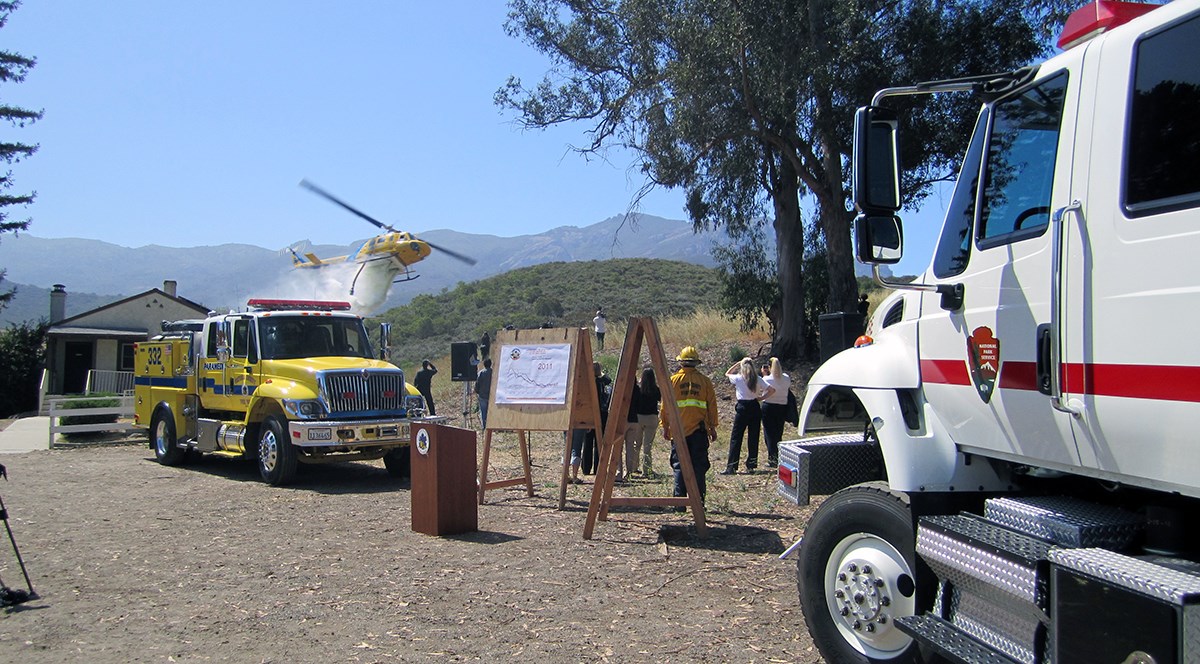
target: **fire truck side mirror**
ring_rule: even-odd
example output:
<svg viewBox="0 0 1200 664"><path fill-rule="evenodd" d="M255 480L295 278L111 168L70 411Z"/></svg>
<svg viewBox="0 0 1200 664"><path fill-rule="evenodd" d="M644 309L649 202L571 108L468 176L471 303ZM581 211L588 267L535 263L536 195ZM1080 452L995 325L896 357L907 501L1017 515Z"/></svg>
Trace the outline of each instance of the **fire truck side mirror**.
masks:
<svg viewBox="0 0 1200 664"><path fill-rule="evenodd" d="M858 109L855 116L852 164L852 187L855 206L860 212L870 215L894 213L900 209L898 139L898 122L894 112L883 107L867 106Z"/></svg>
<svg viewBox="0 0 1200 664"><path fill-rule="evenodd" d="M903 252L903 232L900 219L895 214L883 215L875 215L859 214L854 221L856 257L860 262L868 264L895 264L901 260Z"/></svg>

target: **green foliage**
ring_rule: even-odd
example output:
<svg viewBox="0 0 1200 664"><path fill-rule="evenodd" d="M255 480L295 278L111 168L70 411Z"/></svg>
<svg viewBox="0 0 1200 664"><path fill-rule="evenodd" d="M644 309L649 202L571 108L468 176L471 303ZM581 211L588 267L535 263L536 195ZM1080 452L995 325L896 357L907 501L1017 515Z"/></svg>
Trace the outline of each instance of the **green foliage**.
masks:
<svg viewBox="0 0 1200 664"><path fill-rule="evenodd" d="M478 341L486 331L494 339L497 331L509 325L519 328L536 328L548 322L555 327L589 327L597 307L603 307L611 323L633 316L665 317L687 315L698 309L715 307L719 284L717 271L690 263L653 259L617 259L602 261L548 263L514 270L480 281L459 284L455 289L440 294L415 296L409 304L384 312L378 319L392 323L392 361L405 366L426 357L447 356L451 342Z"/></svg>
<svg viewBox="0 0 1200 664"><path fill-rule="evenodd" d="M772 338L776 336L778 320L774 310L780 306L781 296L774 258L764 246L762 234L758 232L739 234L731 244L714 246L712 254L721 270L720 279L719 305L722 312L730 319L738 322L743 333L752 330L764 317L768 322Z"/></svg>
<svg viewBox="0 0 1200 664"><path fill-rule="evenodd" d="M41 368L45 361L45 333L47 324L44 320L37 322L29 321L12 325L0 332L0 418L37 410Z"/></svg>
<svg viewBox="0 0 1200 664"><path fill-rule="evenodd" d="M737 362L749 356L749 352L743 348L737 345L734 345L729 348L728 357L730 364Z"/></svg>
<svg viewBox="0 0 1200 664"><path fill-rule="evenodd" d="M62 408L67 409L115 408L121 405L117 395L109 393L96 393L85 399L66 401L62 402ZM59 425L66 426L116 423L119 416L115 414L107 415L78 415L60 416Z"/></svg>
<svg viewBox="0 0 1200 664"><path fill-rule="evenodd" d="M11 172L0 173L0 234L7 232L18 232L27 229L31 220L9 221L7 207L15 205L27 205L33 202L35 194L11 194L6 192L13 186ZM0 82L22 83L28 73L36 65L36 60L8 51L0 50ZM42 111L33 111L5 104L0 104L0 121L6 121L14 127L22 127L41 118ZM38 146L7 140L0 142L0 160L11 165L36 152ZM21 5L19 1L0 1L0 29L4 26L10 14ZM0 310L13 298L15 290L0 291ZM0 267L0 282L4 280L5 270Z"/></svg>
<svg viewBox="0 0 1200 664"><path fill-rule="evenodd" d="M840 310L854 306L857 296L850 242L847 172L853 111L881 88L955 76L1015 69L1051 51L1050 35L1077 1L1041 0L933 3L922 0L824 0L803 3L792 0L511 0L507 30L550 58L554 66L541 82L528 87L514 76L495 94L497 104L515 111L527 129L580 121L590 124L591 142L577 149L588 155L614 144L636 149L647 185L685 189L689 216L696 227L725 227L738 232L770 212L781 256L777 273L781 300L775 344L783 356L805 353L802 339L811 327L802 315L809 308ZM962 95L902 100L897 104L907 119L904 136L904 190L910 205L920 201L933 182L950 177L959 160L979 102ZM805 300L802 200L815 210L826 271L823 302Z"/></svg>

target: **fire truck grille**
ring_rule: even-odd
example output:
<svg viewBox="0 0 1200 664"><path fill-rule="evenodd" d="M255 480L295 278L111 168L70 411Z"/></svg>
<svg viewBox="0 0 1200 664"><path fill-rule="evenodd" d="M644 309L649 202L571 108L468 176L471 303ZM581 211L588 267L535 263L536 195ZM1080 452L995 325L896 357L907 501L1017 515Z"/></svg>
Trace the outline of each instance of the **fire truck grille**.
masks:
<svg viewBox="0 0 1200 664"><path fill-rule="evenodd" d="M324 390L327 397L331 415L372 411L388 411L401 410L404 406L405 389L403 372L355 372L326 373L323 378Z"/></svg>

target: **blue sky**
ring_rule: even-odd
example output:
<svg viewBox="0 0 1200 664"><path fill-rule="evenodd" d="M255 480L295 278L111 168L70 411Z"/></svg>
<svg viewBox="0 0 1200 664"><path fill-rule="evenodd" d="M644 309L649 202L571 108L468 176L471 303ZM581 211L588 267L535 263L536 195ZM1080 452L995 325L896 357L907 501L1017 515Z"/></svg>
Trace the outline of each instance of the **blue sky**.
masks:
<svg viewBox="0 0 1200 664"><path fill-rule="evenodd" d="M549 60L502 30L507 8L503 2L374 0L340 3L299 0L176 2L165 0L26 0L0 32L3 48L39 60L26 82L0 88L5 103L46 111L43 120L23 129L4 129L5 138L41 144L40 152L13 168L17 192L37 191L30 235L91 238L131 247L153 244L181 247L239 242L276 249L305 238L319 244L346 244L372 234L372 227L297 186L305 177L385 222L415 233L441 228L505 236L535 233L564 225L585 226L624 212L642 182L630 154L617 151L589 162L569 150L588 141L584 124L525 132L491 98L510 74L535 83L548 68ZM906 226L906 256L901 272L919 272L928 261L936 220ZM686 218L680 191L657 191L642 202L640 211L672 219Z"/></svg>

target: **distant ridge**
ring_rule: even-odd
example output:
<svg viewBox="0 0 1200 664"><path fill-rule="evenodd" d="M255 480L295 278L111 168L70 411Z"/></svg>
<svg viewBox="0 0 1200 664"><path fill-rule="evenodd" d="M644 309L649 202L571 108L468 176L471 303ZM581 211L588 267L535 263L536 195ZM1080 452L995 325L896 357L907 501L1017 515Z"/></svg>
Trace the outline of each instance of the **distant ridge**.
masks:
<svg viewBox="0 0 1200 664"><path fill-rule="evenodd" d="M0 241L0 267L8 270L0 288L18 287L17 296L0 314L0 325L47 317L50 287L57 283L66 285L68 317L139 292L162 287L164 280L176 280L180 296L217 310L243 306L248 298L263 295L268 286L287 282L292 271L291 258L279 248L265 248L244 244L207 245L184 248L149 245L132 248L101 241L75 238L49 239L23 232ZM438 293L461 282L470 282L519 268L549 263L632 258L657 258L713 267L712 243L728 241L723 232L693 233L691 223L648 215L617 215L586 227L562 226L537 234L508 237L464 233L442 229L418 233L419 237L478 259L477 265L469 266L436 253L417 265L418 280L395 285L382 311L404 304L419 294ZM309 250L320 256L345 255L366 238L344 245L312 245Z"/></svg>

